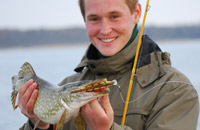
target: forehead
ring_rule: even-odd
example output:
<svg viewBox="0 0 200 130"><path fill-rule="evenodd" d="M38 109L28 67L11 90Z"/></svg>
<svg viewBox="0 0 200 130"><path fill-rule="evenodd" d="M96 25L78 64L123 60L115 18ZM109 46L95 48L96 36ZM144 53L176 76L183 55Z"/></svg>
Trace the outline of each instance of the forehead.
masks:
<svg viewBox="0 0 200 130"><path fill-rule="evenodd" d="M100 14L104 13L117 12L125 11L129 10L128 6L125 2L125 0L84 0L85 10L86 17L89 14L97 14L101 13Z"/></svg>

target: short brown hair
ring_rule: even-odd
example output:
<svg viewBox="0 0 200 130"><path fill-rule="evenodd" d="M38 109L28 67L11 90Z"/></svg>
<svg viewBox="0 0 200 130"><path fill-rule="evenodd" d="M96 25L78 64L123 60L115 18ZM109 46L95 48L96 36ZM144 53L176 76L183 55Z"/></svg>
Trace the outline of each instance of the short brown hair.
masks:
<svg viewBox="0 0 200 130"><path fill-rule="evenodd" d="M125 0L126 3L130 10L131 14L133 13L136 6L136 3L139 1L137 0ZM79 0L79 5L81 13L83 17L84 19L85 17L85 9L84 0Z"/></svg>

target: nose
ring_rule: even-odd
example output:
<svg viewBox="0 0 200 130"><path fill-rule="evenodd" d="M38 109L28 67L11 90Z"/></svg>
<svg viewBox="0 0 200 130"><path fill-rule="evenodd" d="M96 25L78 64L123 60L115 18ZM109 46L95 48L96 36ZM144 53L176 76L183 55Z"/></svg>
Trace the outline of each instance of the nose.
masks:
<svg viewBox="0 0 200 130"><path fill-rule="evenodd" d="M103 35L108 35L112 30L111 24L109 23L110 22L105 19L102 19L100 29L100 33Z"/></svg>

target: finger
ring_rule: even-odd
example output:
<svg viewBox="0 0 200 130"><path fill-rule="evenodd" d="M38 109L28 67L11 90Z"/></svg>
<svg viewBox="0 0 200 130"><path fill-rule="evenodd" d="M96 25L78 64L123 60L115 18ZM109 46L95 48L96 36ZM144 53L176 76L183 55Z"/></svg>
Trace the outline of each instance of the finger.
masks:
<svg viewBox="0 0 200 130"><path fill-rule="evenodd" d="M88 116L92 113L92 111L89 104L87 104L81 107L81 113L85 120L88 121L89 120Z"/></svg>
<svg viewBox="0 0 200 130"><path fill-rule="evenodd" d="M34 104L35 104L37 97L39 93L40 92L36 89L35 89L32 94L30 98L27 103L27 107L26 105L27 109L27 112L31 114L32 113L33 113Z"/></svg>
<svg viewBox="0 0 200 130"><path fill-rule="evenodd" d="M34 80L33 82L33 79L30 79L30 80L26 82L20 90L19 93L19 95L23 95L29 87L29 86L33 84Z"/></svg>
<svg viewBox="0 0 200 130"><path fill-rule="evenodd" d="M114 116L113 115L113 110L111 105L110 102L108 94L107 94L103 96L102 97L102 106L106 114L110 117Z"/></svg>
<svg viewBox="0 0 200 130"><path fill-rule="evenodd" d="M89 114L92 110L89 104L89 103L85 105L82 107L82 110L85 115Z"/></svg>
<svg viewBox="0 0 200 130"><path fill-rule="evenodd" d="M20 90L19 92L18 101L18 105L20 108L21 104L21 103L23 99L24 94L27 90L33 83L34 82L31 78L30 80L26 82Z"/></svg>
<svg viewBox="0 0 200 130"><path fill-rule="evenodd" d="M103 116L101 115L105 114L105 112L102 108L100 104L97 99L95 99L89 103L90 106L93 112L93 114L94 112L96 116Z"/></svg>
<svg viewBox="0 0 200 130"><path fill-rule="evenodd" d="M23 96L23 98L22 103L27 104L27 103L29 100L33 92L37 87L37 83L33 83L26 91Z"/></svg>

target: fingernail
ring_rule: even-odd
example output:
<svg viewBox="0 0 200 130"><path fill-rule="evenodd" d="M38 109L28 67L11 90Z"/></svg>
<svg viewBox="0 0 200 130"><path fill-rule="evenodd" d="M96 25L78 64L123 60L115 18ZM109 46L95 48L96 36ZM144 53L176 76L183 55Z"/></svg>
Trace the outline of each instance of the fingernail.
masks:
<svg viewBox="0 0 200 130"><path fill-rule="evenodd" d="M36 88L33 92L34 94L38 94L38 90Z"/></svg>
<svg viewBox="0 0 200 130"><path fill-rule="evenodd" d="M36 85L38 84L34 82L32 85L34 87L38 86Z"/></svg>
<svg viewBox="0 0 200 130"><path fill-rule="evenodd" d="M33 81L33 79L31 79L27 82L32 83Z"/></svg>

